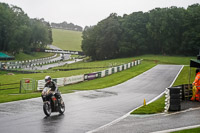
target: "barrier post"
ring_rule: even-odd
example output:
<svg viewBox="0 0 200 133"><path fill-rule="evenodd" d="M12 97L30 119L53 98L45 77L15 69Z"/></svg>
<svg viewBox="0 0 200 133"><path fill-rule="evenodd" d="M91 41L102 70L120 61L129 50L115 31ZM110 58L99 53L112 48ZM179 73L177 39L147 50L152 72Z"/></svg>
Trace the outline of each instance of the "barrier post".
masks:
<svg viewBox="0 0 200 133"><path fill-rule="evenodd" d="M21 93L22 81L23 80L20 80L20 84L19 93Z"/></svg>

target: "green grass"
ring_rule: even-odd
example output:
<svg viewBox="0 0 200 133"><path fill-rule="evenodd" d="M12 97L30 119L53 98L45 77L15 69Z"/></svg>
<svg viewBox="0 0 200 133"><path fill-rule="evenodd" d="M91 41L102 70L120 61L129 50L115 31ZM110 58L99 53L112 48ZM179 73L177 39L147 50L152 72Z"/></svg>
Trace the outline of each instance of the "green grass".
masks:
<svg viewBox="0 0 200 133"><path fill-rule="evenodd" d="M26 60L38 59L41 58L50 57L54 55L54 53L50 53L40 52L34 52L30 54L26 54L21 52L22 53L20 53L15 56L15 60L19 61Z"/></svg>
<svg viewBox="0 0 200 133"><path fill-rule="evenodd" d="M195 68L191 68L191 75L190 72L190 67L188 66L184 66L183 70L181 72L173 85L173 86L177 86L183 84L193 84L191 83L193 82L195 77L195 73L196 69ZM190 83L189 82L189 76L190 78Z"/></svg>
<svg viewBox="0 0 200 133"><path fill-rule="evenodd" d="M73 64L71 67L77 68L84 67L90 67L90 69L81 69L70 71L60 71L46 70L45 73L26 74L22 74L8 75L2 72L0 77L0 84L13 83L17 82L19 83L22 78L32 78L38 80L44 79L45 75L49 75L53 78L66 77L88 73L100 71L104 70L108 67L119 65L130 62L137 59L144 59L141 65L132 68L124 71L108 76L104 78L97 79L90 81L84 82L77 84L70 85L62 87L60 87L61 92L64 93L68 93L73 91L74 90L84 90L99 89L119 84L149 69L158 63L162 63L166 61L167 59L169 64L174 64L177 59L175 58L179 58L178 59L181 64L188 62L189 58L187 57L172 57L164 56L166 57L151 55L146 55L144 56L132 57L101 61L87 62L81 62ZM5 96L8 96L7 101L11 101L21 99L25 99L40 96L40 93L33 94L15 95L19 93L19 87L15 87L17 88L13 90L0 91L0 97L0 102L5 102L5 100L1 101ZM158 60L156 63L155 60L156 57ZM16 94L11 96L10 95L10 94ZM97 67L103 67L101 68L95 68ZM4 89L1 86L0 89ZM69 66L65 66L64 69L65 67L67 68Z"/></svg>
<svg viewBox="0 0 200 133"><path fill-rule="evenodd" d="M109 68L114 66L118 66L126 63L132 62L134 58L132 57L128 57L130 58L123 58L108 60L98 61L86 62L82 61L84 62L78 62L74 64L68 64L60 67L56 67L52 69L54 70L61 69L67 69L82 68L80 69L87 68ZM142 58L137 58L140 59Z"/></svg>
<svg viewBox="0 0 200 133"><path fill-rule="evenodd" d="M196 58L194 57L179 57L169 56L151 55L146 55L142 56L132 57L126 58L122 58L109 60L99 61L95 61L83 63L83 62L78 63L74 64L68 64L64 66L52 68L55 70L60 69L67 69L82 68L80 69L87 68L96 68L103 67L108 68L113 66L117 66L126 63L134 61L132 60L143 59L143 61L146 61L151 63L162 64L176 64L189 65L189 62L191 58Z"/></svg>
<svg viewBox="0 0 200 133"><path fill-rule="evenodd" d="M196 60L196 57L192 57L176 56L170 56L154 55L143 55L145 56L140 56L136 58L141 58L147 61L154 61L155 63L162 64L169 64L184 65L189 65L190 63L190 59L194 59L195 58Z"/></svg>
<svg viewBox="0 0 200 133"><path fill-rule="evenodd" d="M64 50L80 51L83 51L81 50L82 32L76 31L65 30L59 29L58 29L52 29L53 41L53 45L54 45Z"/></svg>
<svg viewBox="0 0 200 133"><path fill-rule="evenodd" d="M188 129L179 131L171 132L172 133L199 133L200 131L200 127L192 129Z"/></svg>
<svg viewBox="0 0 200 133"><path fill-rule="evenodd" d="M130 114L152 114L159 113L163 112L163 111L165 104L164 99L165 101L165 96L162 96L161 98L150 104L142 106L142 107L137 109Z"/></svg>

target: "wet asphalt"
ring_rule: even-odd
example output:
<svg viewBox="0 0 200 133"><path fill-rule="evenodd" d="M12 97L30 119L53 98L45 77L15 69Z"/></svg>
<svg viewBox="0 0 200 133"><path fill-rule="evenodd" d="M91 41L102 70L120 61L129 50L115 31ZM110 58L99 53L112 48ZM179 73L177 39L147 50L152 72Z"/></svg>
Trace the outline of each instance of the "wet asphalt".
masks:
<svg viewBox="0 0 200 133"><path fill-rule="evenodd" d="M178 131L183 129L184 128L191 127L195 125L199 125L196 127L199 127L200 121L200 116L199 118L200 110L200 104L199 102L187 101L182 101L182 105L180 106L188 106L182 108L181 111L156 114L150 115L130 115L120 121L99 129L95 131L92 132L97 133L151 133L167 133L173 131Z"/></svg>
<svg viewBox="0 0 200 133"><path fill-rule="evenodd" d="M66 110L64 115L58 115L58 113L54 113L49 117L45 117L42 108L42 98L37 98L26 100L7 103L0 104L0 133L14 133L12 132L19 133L47 133L82 133L94 130L119 118L126 114L135 108L143 104L144 98L148 102L163 92L165 88L170 86L182 66L178 65L158 65L153 68L136 77L125 82L121 84L111 87L97 90L76 92L74 93L62 95L66 106ZM146 120L141 120L140 124L143 125L148 121ZM157 125L157 123L147 123L148 125L152 124ZM107 130L110 132L114 132L117 130ZM105 131L99 130L100 133ZM150 131L148 128L146 131Z"/></svg>

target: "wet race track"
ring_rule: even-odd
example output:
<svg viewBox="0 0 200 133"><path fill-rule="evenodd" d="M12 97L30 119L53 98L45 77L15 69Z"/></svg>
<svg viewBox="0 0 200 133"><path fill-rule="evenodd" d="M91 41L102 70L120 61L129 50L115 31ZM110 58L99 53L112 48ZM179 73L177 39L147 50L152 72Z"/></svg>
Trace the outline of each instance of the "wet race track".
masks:
<svg viewBox="0 0 200 133"><path fill-rule="evenodd" d="M180 70L182 66L176 65L158 65L146 72L134 78L116 86L98 90L92 91L85 91L62 95L66 106L66 110L64 115L58 115L58 113L54 113L49 117L45 117L42 108L42 98L37 98L26 100L8 103L0 104L0 133L37 133L43 132L54 133L82 133L86 132L91 131L111 122L126 114L135 108L142 105L145 97L147 102L151 100L160 94L164 91L166 87L169 87Z"/></svg>

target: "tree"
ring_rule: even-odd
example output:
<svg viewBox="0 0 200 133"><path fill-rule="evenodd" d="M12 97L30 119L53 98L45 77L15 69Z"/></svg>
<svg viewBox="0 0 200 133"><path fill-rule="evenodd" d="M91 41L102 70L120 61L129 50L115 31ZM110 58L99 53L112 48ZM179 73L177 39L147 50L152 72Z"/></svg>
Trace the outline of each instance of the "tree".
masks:
<svg viewBox="0 0 200 133"><path fill-rule="evenodd" d="M41 20L35 19L31 19L26 15L22 9L16 6L10 6L4 3L0 3L0 50L2 51L11 52L14 54L18 53L20 51L29 53L32 47L33 48L44 48L48 43L52 43L52 34L50 24L44 21L44 19L39 19Z"/></svg>
<svg viewBox="0 0 200 133"><path fill-rule="evenodd" d="M9 47L8 44L9 41L8 36L11 31L12 20L13 15L14 15L11 9L8 4L2 3L0 3L0 50L3 51L7 51Z"/></svg>
<svg viewBox="0 0 200 133"><path fill-rule="evenodd" d="M121 36L122 36L120 42L120 54L123 56L131 56L146 53L147 51L147 34L146 25L148 21L148 14L146 13L140 12L136 12L129 15L124 16L122 23L122 26L123 32Z"/></svg>
<svg viewBox="0 0 200 133"><path fill-rule="evenodd" d="M196 56L198 54L200 47L200 15L200 6L199 4L195 4L190 6L187 8L187 11L185 19L185 30L183 34L183 42L181 52L187 55L192 55Z"/></svg>
<svg viewBox="0 0 200 133"><path fill-rule="evenodd" d="M31 39L31 48L44 48L47 44L51 43L51 39L49 37L49 32L48 28L49 29L46 24L42 21L38 19L32 19L31 22L31 32L32 30Z"/></svg>
<svg viewBox="0 0 200 133"><path fill-rule="evenodd" d="M82 49L85 54L92 57L93 60L99 60L115 58L117 57L119 53L119 49L118 45L121 32L121 29L117 14L113 13L107 18L98 23L98 25L88 29L88 27L86 31L83 32L83 34Z"/></svg>
<svg viewBox="0 0 200 133"><path fill-rule="evenodd" d="M98 59L97 58L96 51L96 39L97 35L96 30L96 26L92 26L94 27L89 27L83 31L82 35L82 39L83 38L81 47L85 55L89 56L90 57L94 60Z"/></svg>
<svg viewBox="0 0 200 133"><path fill-rule="evenodd" d="M188 7L187 9L174 7L166 8L156 8L150 11L145 13L141 12L135 12L129 15L126 14L122 17L117 16L116 14L112 14L107 18L101 21L95 26L92 28L85 27L84 31L84 35L83 39L82 44L83 51L94 59L109 59L119 57L140 55L143 54L152 54L175 55L196 55L200 47L200 11L200 4L195 4Z"/></svg>
<svg viewBox="0 0 200 133"><path fill-rule="evenodd" d="M12 19L12 24L10 28L13 30L9 33L8 39L9 37L9 41L8 43L9 47L8 51L10 51L14 54L17 53L25 48L29 42L31 33L30 28L30 23L29 18L24 12L22 9L16 6L12 6L14 7L11 7L12 11L13 11L14 15Z"/></svg>

